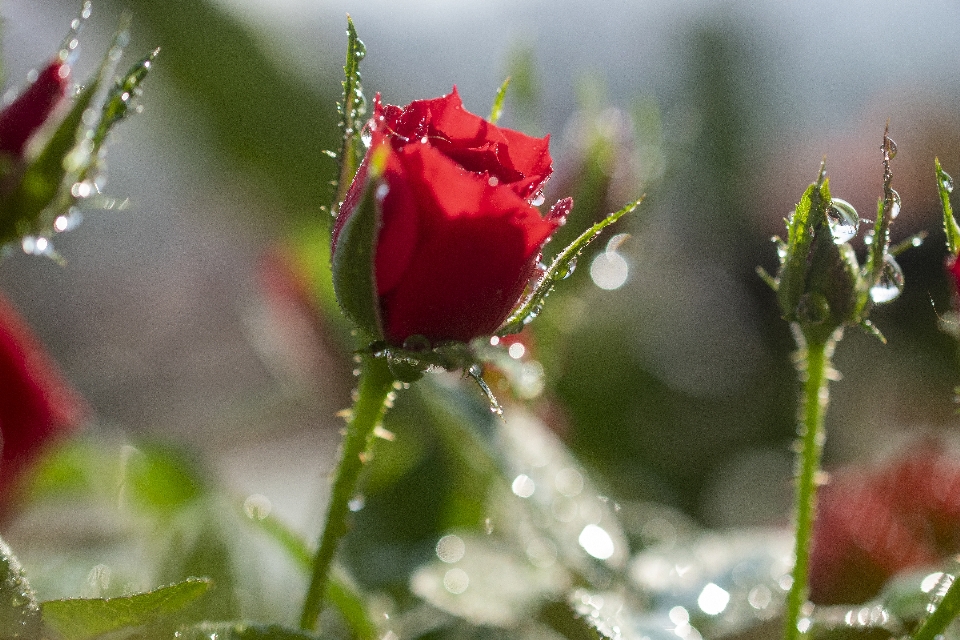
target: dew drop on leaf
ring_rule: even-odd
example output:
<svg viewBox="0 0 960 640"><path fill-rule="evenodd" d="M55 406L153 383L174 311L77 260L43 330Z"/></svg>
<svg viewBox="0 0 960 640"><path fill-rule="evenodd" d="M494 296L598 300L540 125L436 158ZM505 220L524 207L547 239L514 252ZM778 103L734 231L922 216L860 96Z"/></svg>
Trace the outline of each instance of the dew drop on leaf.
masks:
<svg viewBox="0 0 960 640"><path fill-rule="evenodd" d="M891 255L887 254L884 258L884 267L879 280L870 290L870 297L874 303L880 304L892 301L899 296L903 289L904 285L904 275L899 265Z"/></svg>
<svg viewBox="0 0 960 640"><path fill-rule="evenodd" d="M836 244L842 244L852 239L857 233L859 226L859 217L854 207L849 203L843 200L836 198L832 198L830 207L827 210L827 220L833 239Z"/></svg>

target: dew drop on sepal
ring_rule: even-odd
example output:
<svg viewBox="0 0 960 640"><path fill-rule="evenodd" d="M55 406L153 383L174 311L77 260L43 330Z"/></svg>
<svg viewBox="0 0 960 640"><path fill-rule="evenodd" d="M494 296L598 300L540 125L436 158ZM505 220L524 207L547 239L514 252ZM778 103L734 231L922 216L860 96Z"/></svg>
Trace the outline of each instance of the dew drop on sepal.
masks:
<svg viewBox="0 0 960 640"><path fill-rule="evenodd" d="M954 186L954 182L952 177L945 172L941 170L941 185L943 189L949 193L952 193Z"/></svg>
<svg viewBox="0 0 960 640"><path fill-rule="evenodd" d="M577 258L573 257L567 264L560 267L554 275L554 280L563 280L569 278L573 274L576 269L577 263Z"/></svg>
<svg viewBox="0 0 960 640"><path fill-rule="evenodd" d="M870 297L874 303L880 304L892 301L900 295L904 287L904 275L901 268L892 255L888 254L884 258L884 268L878 281L870 290Z"/></svg>
<svg viewBox="0 0 960 640"><path fill-rule="evenodd" d="M838 198L833 198L830 205L827 210L827 220L833 239L836 244L842 244L852 239L857 233L859 226L859 217L854 207L849 203Z"/></svg>
<svg viewBox="0 0 960 640"><path fill-rule="evenodd" d="M891 189L892 195L892 202L890 212L891 219L895 219L899 215L901 208L901 198L899 194L896 190Z"/></svg>

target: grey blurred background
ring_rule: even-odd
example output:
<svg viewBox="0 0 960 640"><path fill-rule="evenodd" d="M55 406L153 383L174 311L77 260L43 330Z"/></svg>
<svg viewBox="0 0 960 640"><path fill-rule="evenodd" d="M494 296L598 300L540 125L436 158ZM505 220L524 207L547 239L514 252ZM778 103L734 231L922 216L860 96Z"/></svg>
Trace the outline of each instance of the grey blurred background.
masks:
<svg viewBox="0 0 960 640"><path fill-rule="evenodd" d="M295 513L290 483L320 488L337 440L334 412L347 404L350 381L335 357L313 362L319 395L292 384L276 367L261 261L270 248L317 219L332 165L320 152L334 146L333 110L343 63L345 15L350 12L369 53L362 67L365 90L398 105L458 88L468 109L485 115L502 78L513 72L520 96L509 102L503 122L536 134L551 133L558 178L577 161L577 138L590 116L633 120L632 181L617 193L649 195L620 249L630 265L630 278L619 291L602 291L580 270L540 336L550 398L560 407L565 438L619 495L665 500L716 526L776 522L786 510L794 410L790 336L753 267L775 268L775 249L769 242L826 155L834 194L854 203L863 218L873 217L881 182L879 143L886 121L899 145L894 184L904 198L894 237L929 229L926 247L903 256L908 292L874 318L892 343L886 347L851 331L837 354L844 380L835 385L827 460L830 464L877 455L910 433L954 428L956 368L952 342L937 332L937 315L949 310L932 160L938 154L948 171L960 172L960 6L944 2L669 2L501 0L438 1L176 0L165 2L98 0L84 34L77 80L94 69L124 6L135 17L128 62L159 45L163 50L145 87L144 112L118 128L110 147L108 195L130 201L121 209L86 208L83 225L55 240L68 265L13 253L0 265L0 289L13 300L96 411L98 427L184 441L216 455L220 472L240 491L258 491ZM79 2L7 0L1 6L6 87L15 86L53 53L79 7Z"/></svg>

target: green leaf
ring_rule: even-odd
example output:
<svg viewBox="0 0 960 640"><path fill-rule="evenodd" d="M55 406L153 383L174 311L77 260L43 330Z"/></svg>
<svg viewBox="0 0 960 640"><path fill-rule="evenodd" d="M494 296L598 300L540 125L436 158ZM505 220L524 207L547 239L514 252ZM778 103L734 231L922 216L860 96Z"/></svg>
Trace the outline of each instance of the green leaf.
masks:
<svg viewBox="0 0 960 640"><path fill-rule="evenodd" d="M488 120L491 124L496 124L502 115L506 93L511 80L512 79L508 76L500 86L495 97Z"/></svg>
<svg viewBox="0 0 960 640"><path fill-rule="evenodd" d="M177 636L178 640L209 640L214 637L220 640L317 640L317 637L299 630L292 629L278 625L264 625L245 622L208 622L181 628Z"/></svg>
<svg viewBox="0 0 960 640"><path fill-rule="evenodd" d="M380 224L380 217L374 193L380 171L375 158L371 158L364 192L359 204L344 224L338 236L332 259L332 276L336 297L341 308L357 325L375 339L381 338L378 298L374 275L374 262L377 236Z"/></svg>
<svg viewBox="0 0 960 640"><path fill-rule="evenodd" d="M942 206L944 218L944 225L948 250L954 257L960 253L960 228L953 214L952 207L950 201L950 195L953 189L953 178L943 170L938 158L935 158L935 166L938 185L938 190Z"/></svg>
<svg viewBox="0 0 960 640"><path fill-rule="evenodd" d="M135 449L130 449L123 468L125 486L129 496L137 507L149 509L160 514L172 515L200 497L203 492L199 470L195 469L184 453L174 448L156 444L142 443Z"/></svg>
<svg viewBox="0 0 960 640"><path fill-rule="evenodd" d="M359 66L366 53L365 46L358 37L351 17L347 15L347 31L348 37L346 60L344 68L345 79L342 83L343 92L342 100L338 104L342 137L342 144L339 156L340 164L334 203L330 210L335 215L359 166L364 153L360 135L366 111L366 103L362 90Z"/></svg>
<svg viewBox="0 0 960 640"><path fill-rule="evenodd" d="M4 541L0 539L0 592L0 637L13 639L17 638L32 639L39 638L40 628L40 612L34 591L27 581L22 567L10 548Z"/></svg>
<svg viewBox="0 0 960 640"><path fill-rule="evenodd" d="M612 213L586 230L557 255L534 290L506 321L497 332L498 335L517 333L531 320L539 314L545 300L557 283L570 275L576 259L586 246L599 236L603 229L638 207L643 200L643 197Z"/></svg>
<svg viewBox="0 0 960 640"><path fill-rule="evenodd" d="M63 640L85 640L128 627L137 627L152 623L168 615L175 613L207 592L212 585L208 580L193 578L180 583L159 588L153 591L115 598L53 600L41 603L41 612L44 625Z"/></svg>

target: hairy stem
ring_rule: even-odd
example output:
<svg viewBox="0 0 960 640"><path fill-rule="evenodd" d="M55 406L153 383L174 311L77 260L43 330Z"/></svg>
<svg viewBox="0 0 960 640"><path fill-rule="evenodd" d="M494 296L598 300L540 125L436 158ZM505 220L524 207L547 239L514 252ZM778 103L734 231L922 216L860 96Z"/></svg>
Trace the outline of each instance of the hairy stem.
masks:
<svg viewBox="0 0 960 640"><path fill-rule="evenodd" d="M830 360L839 335L835 334L827 339L813 339L805 337L797 330L799 350L796 359L797 369L803 383L801 399L801 410L798 427L801 445L798 455L795 503L795 563L792 576L793 580L787 598L784 634L785 640L800 640L803 635L800 625L803 606L808 597L809 558L816 501L817 479L825 434L824 421L828 399L828 372L831 366Z"/></svg>
<svg viewBox="0 0 960 640"><path fill-rule="evenodd" d="M302 610L300 625L303 630L315 630L324 604L330 569L336 551L342 538L346 534L350 500L354 497L358 481L375 428L385 414L387 399L393 387L394 378L388 367L385 359L368 355L364 357L358 393L342 445L324 527L313 562L312 576Z"/></svg>

